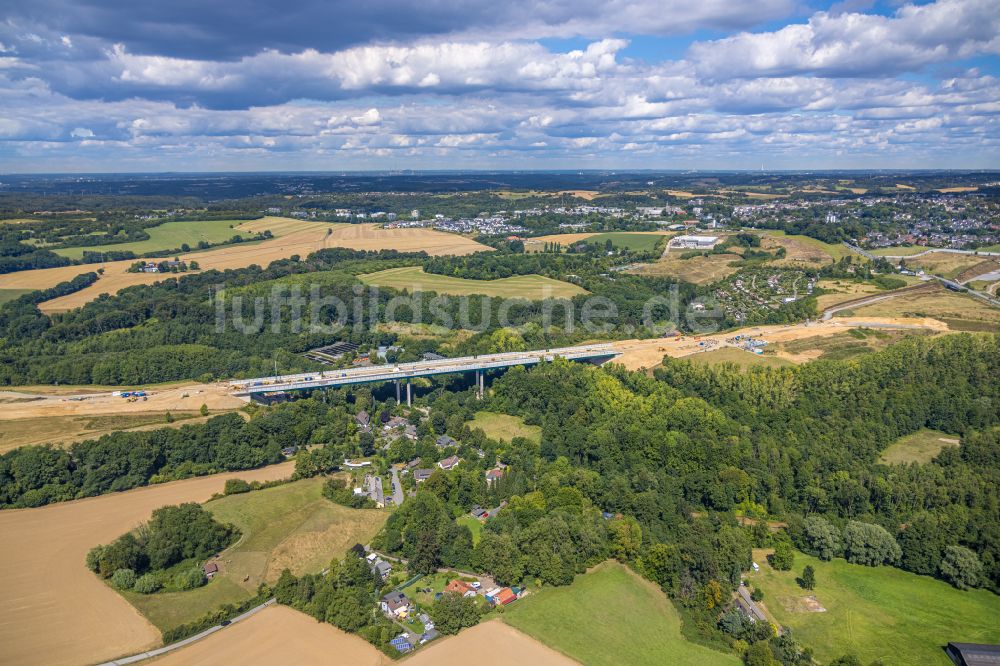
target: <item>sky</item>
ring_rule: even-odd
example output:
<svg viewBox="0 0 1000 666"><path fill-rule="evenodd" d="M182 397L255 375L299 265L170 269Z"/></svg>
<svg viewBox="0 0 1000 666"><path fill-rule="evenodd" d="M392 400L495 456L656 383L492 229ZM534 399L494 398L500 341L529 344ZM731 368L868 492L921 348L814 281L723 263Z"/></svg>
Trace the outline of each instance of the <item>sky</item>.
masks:
<svg viewBox="0 0 1000 666"><path fill-rule="evenodd" d="M1000 168L1000 0L939 0L915 3L845 0L833 3L796 0L368 0L364 2L333 0L4 0L0 9L0 173L60 172L261 171L405 169L731 169Z"/></svg>

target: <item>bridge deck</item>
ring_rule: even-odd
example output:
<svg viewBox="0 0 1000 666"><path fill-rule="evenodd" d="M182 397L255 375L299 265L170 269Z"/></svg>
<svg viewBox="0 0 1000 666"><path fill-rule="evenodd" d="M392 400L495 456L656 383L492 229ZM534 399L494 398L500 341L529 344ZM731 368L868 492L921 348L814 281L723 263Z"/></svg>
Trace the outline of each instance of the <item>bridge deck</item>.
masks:
<svg viewBox="0 0 1000 666"><path fill-rule="evenodd" d="M230 386L236 395L250 395L264 393L313 389L366 383L403 380L419 377L503 368L521 365L531 365L553 360L557 357L572 360L587 360L610 359L621 354L608 344L592 345L520 352L514 352L416 362L392 365L372 366L230 381Z"/></svg>

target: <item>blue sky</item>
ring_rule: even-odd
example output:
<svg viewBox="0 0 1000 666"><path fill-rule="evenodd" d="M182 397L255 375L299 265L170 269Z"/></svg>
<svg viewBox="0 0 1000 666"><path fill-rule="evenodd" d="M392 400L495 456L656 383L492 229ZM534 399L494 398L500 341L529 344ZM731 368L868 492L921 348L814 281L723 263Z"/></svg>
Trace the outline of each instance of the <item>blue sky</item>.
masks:
<svg viewBox="0 0 1000 666"><path fill-rule="evenodd" d="M1000 15L995 0L941 0L914 3L849 0L833 3L786 0L655 0L552 0L298 1L177 0L155 3L126 0L6 0L0 20L0 172L424 169L671 168L1000 168Z"/></svg>

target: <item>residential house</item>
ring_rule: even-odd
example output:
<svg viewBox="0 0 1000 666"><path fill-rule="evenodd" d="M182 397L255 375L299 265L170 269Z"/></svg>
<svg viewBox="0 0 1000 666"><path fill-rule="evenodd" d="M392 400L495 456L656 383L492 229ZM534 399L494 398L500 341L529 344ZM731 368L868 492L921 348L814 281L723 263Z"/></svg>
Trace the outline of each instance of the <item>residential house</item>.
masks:
<svg viewBox="0 0 1000 666"><path fill-rule="evenodd" d="M443 449L449 447L458 447L458 442L454 439L447 435L442 435L437 438L435 442L436 446Z"/></svg>
<svg viewBox="0 0 1000 666"><path fill-rule="evenodd" d="M450 470L454 468L454 467L462 461L458 456L451 456L438 462L438 466L443 470Z"/></svg>
<svg viewBox="0 0 1000 666"><path fill-rule="evenodd" d="M218 572L219 570L217 563L213 562L207 562L202 568L205 575L208 579L212 579Z"/></svg>
<svg viewBox="0 0 1000 666"><path fill-rule="evenodd" d="M411 424L407 424L404 428L403 432L403 436L408 439L415 442L418 438L417 427Z"/></svg>
<svg viewBox="0 0 1000 666"><path fill-rule="evenodd" d="M412 608L412 603L405 594L400 591L394 591L384 596L380 603L380 607L383 613L390 617L405 618Z"/></svg>
<svg viewBox="0 0 1000 666"><path fill-rule="evenodd" d="M384 431L389 431L394 429L406 427L409 423L404 417L394 416L387 421L384 426Z"/></svg>
<svg viewBox="0 0 1000 666"><path fill-rule="evenodd" d="M485 474L485 478L488 486L490 486L504 476L505 470L502 468L497 467L486 471Z"/></svg>
<svg viewBox="0 0 1000 666"><path fill-rule="evenodd" d="M362 410L355 416L355 420L358 426L361 430L365 432L369 432L371 428L370 420L370 416L366 411Z"/></svg>
<svg viewBox="0 0 1000 666"><path fill-rule="evenodd" d="M385 498L383 486L383 481L380 475L366 475L363 486L365 495L375 503L378 508L383 508L385 505Z"/></svg>
<svg viewBox="0 0 1000 666"><path fill-rule="evenodd" d="M430 478L434 471L433 469L415 469L413 472L413 477L416 483L421 483L425 481Z"/></svg>
<svg viewBox="0 0 1000 666"><path fill-rule="evenodd" d="M412 471L418 467L421 462L421 458L418 457L410 461L405 465L403 469L403 473L407 473Z"/></svg>
<svg viewBox="0 0 1000 666"><path fill-rule="evenodd" d="M470 512L473 517L483 522L488 516L488 511L484 509L478 505L472 507Z"/></svg>
<svg viewBox="0 0 1000 666"><path fill-rule="evenodd" d="M509 587L505 587L503 588L495 588L486 592L486 599L495 606L499 604L505 606L510 604L518 598L516 593Z"/></svg>
<svg viewBox="0 0 1000 666"><path fill-rule="evenodd" d="M422 360L427 361L431 361L442 360L446 358L445 356L432 352L425 352L422 356Z"/></svg>
<svg viewBox="0 0 1000 666"><path fill-rule="evenodd" d="M373 573L379 576L380 580L384 581L388 578L392 571L392 565L377 557L374 561L371 561L369 565L372 572Z"/></svg>
<svg viewBox="0 0 1000 666"><path fill-rule="evenodd" d="M464 597L474 597L476 594L476 590L468 583L457 579L453 579L448 583L444 589L444 593L453 593L458 594Z"/></svg>
<svg viewBox="0 0 1000 666"><path fill-rule="evenodd" d="M436 629L432 626L429 628L427 628L420 638L420 644L424 644L437 638L439 635Z"/></svg>

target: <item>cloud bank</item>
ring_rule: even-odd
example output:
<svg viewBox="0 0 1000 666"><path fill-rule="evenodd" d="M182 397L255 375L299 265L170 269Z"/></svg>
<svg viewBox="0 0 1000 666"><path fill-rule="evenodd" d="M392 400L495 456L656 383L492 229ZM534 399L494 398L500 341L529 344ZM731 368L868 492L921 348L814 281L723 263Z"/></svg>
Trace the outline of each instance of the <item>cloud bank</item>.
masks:
<svg viewBox="0 0 1000 666"><path fill-rule="evenodd" d="M758 168L889 167L999 167L1000 13L986 0L944 0L865 14L842 4L801 16L784 0L736 4L717 0L658 2L429 2L420 7L398 2L348 3L218 3L205 11L192 2L156 3L54 0L12 1L0 32L0 169L7 172L34 171L436 168Z"/></svg>

